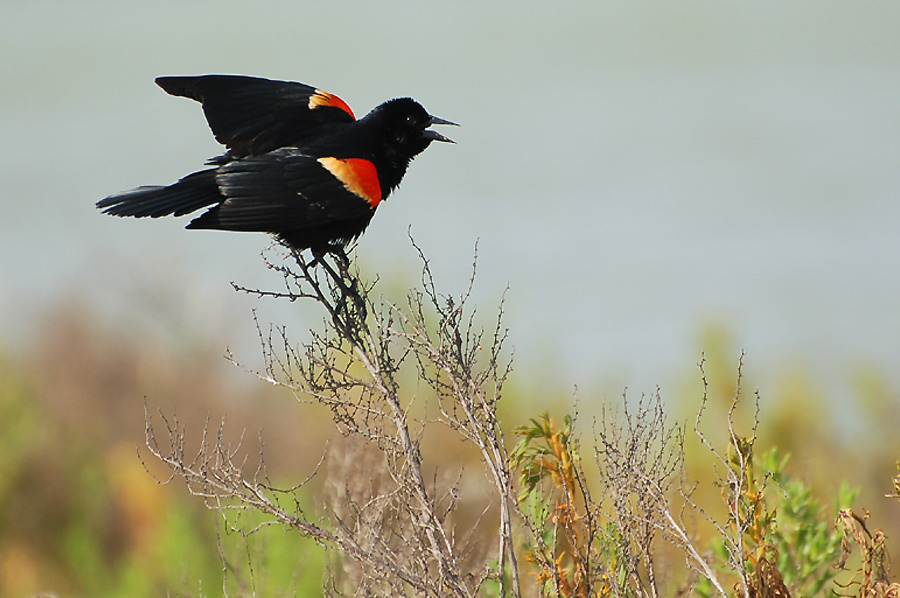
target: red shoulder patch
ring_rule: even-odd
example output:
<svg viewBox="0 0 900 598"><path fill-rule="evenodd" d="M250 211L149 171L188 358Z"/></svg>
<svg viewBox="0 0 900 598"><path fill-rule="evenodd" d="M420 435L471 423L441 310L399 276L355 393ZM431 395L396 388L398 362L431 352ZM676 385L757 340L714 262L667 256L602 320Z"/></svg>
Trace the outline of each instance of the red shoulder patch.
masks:
<svg viewBox="0 0 900 598"><path fill-rule="evenodd" d="M348 190L368 202L373 210L382 200L381 186L376 167L370 160L355 158L342 159L331 157L318 158L319 163L341 182Z"/></svg>
<svg viewBox="0 0 900 598"><path fill-rule="evenodd" d="M356 118L350 107L338 96L316 88L314 93L309 97L308 106L310 110L324 106L329 106L339 108L351 116L355 120Z"/></svg>

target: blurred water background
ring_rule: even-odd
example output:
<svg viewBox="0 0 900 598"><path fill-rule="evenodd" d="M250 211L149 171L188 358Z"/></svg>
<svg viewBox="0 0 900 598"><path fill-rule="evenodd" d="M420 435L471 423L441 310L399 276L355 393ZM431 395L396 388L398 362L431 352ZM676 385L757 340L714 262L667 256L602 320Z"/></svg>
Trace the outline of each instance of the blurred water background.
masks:
<svg viewBox="0 0 900 598"><path fill-rule="evenodd" d="M268 243L265 236L182 231L182 221L113 220L93 210L95 200L135 185L171 183L220 151L194 102L169 97L152 84L162 74L241 73L308 82L339 94L360 114L390 96L415 95L432 113L461 122L456 146L433 147L417 160L396 196L382 207L356 252L362 264L385 279L416 280L417 264L406 230L424 247L445 292L462 291L477 240L479 257L477 296L481 305L493 305L508 284L509 327L522 367L548 363L565 384L604 381L646 391L693 367L703 349L697 333L711 322L726 326L760 374L800 366L841 395L851 370L870 363L900 382L900 279L897 275L900 169L900 6L894 3L795 2L740 5L700 1L644 5L629 3L460 3L437 8L396 3L76 3L10 1L1 9L0 122L4 142L0 148L0 332L19 343L48 304L72 297L136 320L147 317L147 303L173 301L184 320L216 343L239 347L257 341L247 314L255 301L232 292L227 283L266 284L257 253Z"/></svg>
<svg viewBox="0 0 900 598"><path fill-rule="evenodd" d="M164 74L239 73L304 81L340 94L359 114L391 96L415 95L432 113L461 122L456 145L433 147L416 161L398 193L381 209L356 252L368 270L390 280L416 280L417 264L406 230L423 246L446 293L462 291L477 240L479 257L477 296L481 305L494 305L508 284L509 325L521 368L547 364L565 384L597 382L647 391L692 368L703 348L699 331L710 324L725 326L761 377L799 366L842 397L851 371L868 363L900 382L900 279L897 275L900 210L900 6L894 3L797 2L744 5L699 1L645 5L629 3L458 3L437 8L396 3L132 3L7 2L1 10L0 185L0 330L16 346L50 303L73 298L138 321L148 317L148 304L175 302L183 322L224 347L256 344L248 313L255 300L233 293L227 283L267 284L257 253L268 243L264 236L183 231L186 220L141 221L104 218L92 207L97 198L138 185L171 183L219 151L193 101L167 97L152 81Z"/></svg>

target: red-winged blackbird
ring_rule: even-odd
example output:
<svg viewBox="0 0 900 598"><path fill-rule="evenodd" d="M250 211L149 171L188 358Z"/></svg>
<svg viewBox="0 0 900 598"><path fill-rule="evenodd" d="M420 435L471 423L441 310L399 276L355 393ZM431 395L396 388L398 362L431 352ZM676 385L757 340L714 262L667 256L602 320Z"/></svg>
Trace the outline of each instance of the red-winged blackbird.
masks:
<svg viewBox="0 0 900 598"><path fill-rule="evenodd" d="M305 84L234 75L208 75L204 76L156 78L157 85L170 94L200 101L214 137L228 149L225 154L206 161L212 168L195 172L168 186L144 186L100 200L96 206L111 215L139 217L179 216L213 206L188 224L186 228L268 232L298 252L310 247L317 256L342 249L364 231L378 206L400 182L412 158L425 150L432 141L452 141L427 127L438 124L456 124L428 114L422 106L410 98L393 99L380 105L359 121L341 98Z"/></svg>

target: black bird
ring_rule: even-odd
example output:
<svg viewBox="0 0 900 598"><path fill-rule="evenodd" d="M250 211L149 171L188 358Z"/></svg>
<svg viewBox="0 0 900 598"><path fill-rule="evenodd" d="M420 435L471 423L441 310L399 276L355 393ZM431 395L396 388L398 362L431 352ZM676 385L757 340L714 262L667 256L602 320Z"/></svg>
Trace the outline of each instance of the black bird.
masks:
<svg viewBox="0 0 900 598"><path fill-rule="evenodd" d="M228 149L224 154L206 161L211 168L195 172L168 186L144 186L102 199L96 205L105 213L117 216L148 217L179 216L209 207L207 211L190 222L186 228L273 233L282 243L299 252L310 248L317 258L330 252L340 253L366 229L378 205L398 186L412 159L435 141L453 142L428 126L455 123L432 116L412 98L398 98L383 103L359 120L340 97L301 83L232 75L208 75L156 78L156 83L170 95L187 97L200 102L215 138Z"/></svg>

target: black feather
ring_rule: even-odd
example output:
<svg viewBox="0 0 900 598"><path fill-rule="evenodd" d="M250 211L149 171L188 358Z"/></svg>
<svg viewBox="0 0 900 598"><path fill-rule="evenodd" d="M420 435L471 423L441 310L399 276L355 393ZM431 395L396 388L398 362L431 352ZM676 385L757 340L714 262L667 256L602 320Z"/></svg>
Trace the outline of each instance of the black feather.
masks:
<svg viewBox="0 0 900 598"><path fill-rule="evenodd" d="M224 199L218 191L215 180L215 169L210 169L189 174L171 186L143 186L105 198L95 205L105 213L117 216L146 217L156 218L169 215L180 216L220 202Z"/></svg>
<svg viewBox="0 0 900 598"><path fill-rule="evenodd" d="M210 208L188 224L187 228L268 232L297 250L329 251L358 237L367 227L377 207L401 181L412 158L436 140L448 140L427 129L432 124L449 124L431 116L413 99L403 98L383 103L359 121L338 97L304 84L228 75L210 75L194 77L160 77L156 82L168 93L200 101L214 136L229 150L207 163L213 167L190 174L170 186L144 186L99 201L96 206L111 215L137 217L181 216L204 208Z"/></svg>

